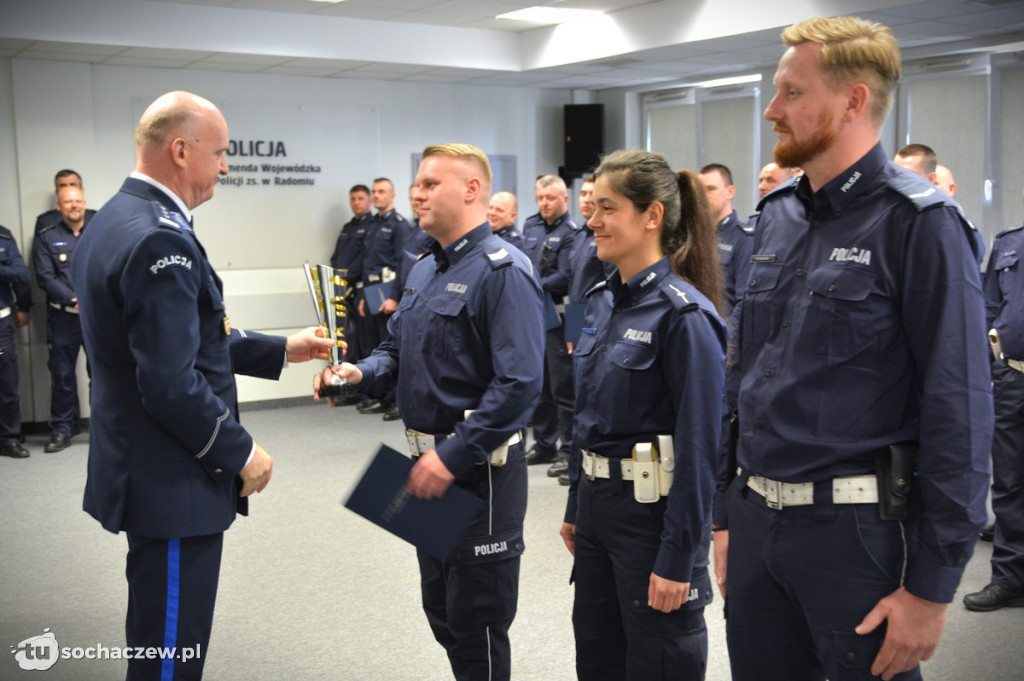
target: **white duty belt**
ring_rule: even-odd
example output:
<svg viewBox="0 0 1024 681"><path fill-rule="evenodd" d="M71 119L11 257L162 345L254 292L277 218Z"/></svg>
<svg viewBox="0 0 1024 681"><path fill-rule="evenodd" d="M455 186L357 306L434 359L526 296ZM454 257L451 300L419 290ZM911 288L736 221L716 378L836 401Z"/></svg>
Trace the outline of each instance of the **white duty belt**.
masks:
<svg viewBox="0 0 1024 681"><path fill-rule="evenodd" d="M415 458L436 447L440 443L454 435L448 434L432 435L411 429L406 429L406 436L411 455ZM488 463L495 466L502 466L506 461L508 447L517 444L522 441L521 433L517 430L506 442L489 455Z"/></svg>
<svg viewBox="0 0 1024 681"><path fill-rule="evenodd" d="M79 314L79 309L74 306L64 306L59 303L55 302L50 302L49 304L52 308L73 314Z"/></svg>
<svg viewBox="0 0 1024 681"><path fill-rule="evenodd" d="M768 507L774 509L781 509L787 507L814 505L814 482L794 483L780 482L756 475L751 475L747 481L746 486L764 498ZM878 503L877 475L868 475L837 477L832 479L832 501L836 504Z"/></svg>

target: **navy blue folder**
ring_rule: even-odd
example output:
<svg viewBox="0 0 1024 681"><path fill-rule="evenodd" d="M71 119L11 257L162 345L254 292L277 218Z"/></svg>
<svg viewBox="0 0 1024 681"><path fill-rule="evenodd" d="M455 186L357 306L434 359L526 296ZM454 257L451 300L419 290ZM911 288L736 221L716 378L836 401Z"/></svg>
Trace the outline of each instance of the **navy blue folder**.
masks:
<svg viewBox="0 0 1024 681"><path fill-rule="evenodd" d="M587 304L585 303L571 303L566 305L565 310L564 339L567 344L571 344L574 348L578 342L583 326Z"/></svg>
<svg viewBox="0 0 1024 681"><path fill-rule="evenodd" d="M439 560L445 560L468 527L485 509L485 502L453 484L442 497L428 501L417 498L408 493L405 487L413 462L411 458L385 445L381 446L345 503L344 506Z"/></svg>
<svg viewBox="0 0 1024 681"><path fill-rule="evenodd" d="M379 310L384 301L392 297L392 293L394 282L393 280L385 283L364 286L363 293L366 301L367 313L373 315L380 314Z"/></svg>

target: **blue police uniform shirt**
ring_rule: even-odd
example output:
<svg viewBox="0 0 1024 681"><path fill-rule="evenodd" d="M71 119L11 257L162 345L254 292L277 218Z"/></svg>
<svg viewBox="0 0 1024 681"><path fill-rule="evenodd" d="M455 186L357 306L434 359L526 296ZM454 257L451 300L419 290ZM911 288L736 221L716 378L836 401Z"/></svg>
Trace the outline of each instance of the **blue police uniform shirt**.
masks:
<svg viewBox="0 0 1024 681"><path fill-rule="evenodd" d="M85 232L92 217L86 214L85 223L77 238L63 220L45 227L34 235L33 260L36 271L37 282L46 295L48 302L70 307L76 304L71 300L77 297L71 280L71 263L80 238Z"/></svg>
<svg viewBox="0 0 1024 681"><path fill-rule="evenodd" d="M516 231L515 225L508 225L492 232L498 237L522 250L523 242L523 235Z"/></svg>
<svg viewBox="0 0 1024 681"><path fill-rule="evenodd" d="M346 270L346 279L351 286L361 281L365 254L365 242L373 216L369 212L361 216L354 216L340 231L335 248L330 260L332 268Z"/></svg>
<svg viewBox="0 0 1024 681"><path fill-rule="evenodd" d="M538 273L544 291L550 295L557 305L567 295L572 274L572 264L571 255L579 229L567 212L549 224L542 222L544 233L543 238L538 234L538 243L534 244L531 259Z"/></svg>
<svg viewBox="0 0 1024 681"><path fill-rule="evenodd" d="M363 278L365 283L375 283L374 277L380 278L383 268L389 268L397 273L400 266L401 247L410 228L409 223L394 208L385 213L376 215L365 240L365 260L363 272Z"/></svg>
<svg viewBox="0 0 1024 681"><path fill-rule="evenodd" d="M0 309L11 307L16 301L18 310L24 312L29 310L31 306L31 289L30 282L31 274L21 255L12 233L9 229L0 225Z"/></svg>
<svg viewBox="0 0 1024 681"><path fill-rule="evenodd" d="M529 261L519 250L491 234L486 222L445 248L434 242L430 253L418 261L411 271L402 300L388 324L389 338L357 365L364 372L360 389L370 394L387 392L397 375L397 403L406 427L430 434L455 434L436 447L439 455L448 470L458 477L474 464L486 461L488 454L525 426L542 385L543 344L520 342L525 338L542 338L545 333L540 285ZM476 410L468 419L463 419L465 410Z"/></svg>
<svg viewBox="0 0 1024 681"><path fill-rule="evenodd" d="M570 254L571 272L570 284L568 291L568 303L581 304L585 303L585 295L592 288L612 275L616 270L615 266L598 259L596 245L593 231L584 223L579 232Z"/></svg>
<svg viewBox="0 0 1024 681"><path fill-rule="evenodd" d="M406 234L401 249L400 265L397 271L396 282L393 288L391 298L397 301L401 300L410 273L415 264L429 249L434 240L419 227L419 221L418 216L410 226L410 230Z"/></svg>
<svg viewBox="0 0 1024 681"><path fill-rule="evenodd" d="M1024 359L1024 266L1021 261L1024 256L1024 225L1003 231L996 236L989 260L984 283L986 314L986 328L998 330L1003 356L1012 359Z"/></svg>
<svg viewBox="0 0 1024 681"><path fill-rule="evenodd" d="M732 309L738 300L742 298L749 272L750 258L754 246L753 227L740 221L735 210L731 214L718 223L718 240L719 258L723 273L727 307L727 311Z"/></svg>
<svg viewBox="0 0 1024 681"><path fill-rule="evenodd" d="M623 284L617 274L589 292L584 327L574 351L576 396L570 488L565 521L575 525L580 448L608 457L630 458L635 443L656 441L657 434L673 435L675 463L674 481L667 499L661 546L653 568L657 575L675 581L689 581L695 567L706 566L717 445L720 437L726 337L725 325L710 302L695 288L672 272L667 255Z"/></svg>
<svg viewBox="0 0 1024 681"><path fill-rule="evenodd" d="M905 585L915 595L936 602L950 602L984 519L993 415L983 303L971 232L957 207L934 186L890 162L880 144L813 195L805 176L762 200L748 285L739 313L738 357L733 369L738 381L739 439L737 457L743 471L790 483L875 472L875 453L893 443L916 440L919 447L915 484L924 509L912 521Z"/></svg>
<svg viewBox="0 0 1024 681"><path fill-rule="evenodd" d="M522 230L523 239L521 249L526 256L535 264L538 260L540 255L535 256L539 251L546 234L545 221L538 212L524 219Z"/></svg>

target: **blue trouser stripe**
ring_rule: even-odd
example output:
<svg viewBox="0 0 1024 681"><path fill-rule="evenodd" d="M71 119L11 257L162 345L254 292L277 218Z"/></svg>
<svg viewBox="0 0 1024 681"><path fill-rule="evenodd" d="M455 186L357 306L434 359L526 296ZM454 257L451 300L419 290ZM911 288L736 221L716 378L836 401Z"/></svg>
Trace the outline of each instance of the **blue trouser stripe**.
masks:
<svg viewBox="0 0 1024 681"><path fill-rule="evenodd" d="M165 621L164 648L169 652L174 649L174 654L169 654L162 660L161 675L161 681L172 681L174 676L174 656L176 652L176 641L178 625L180 586L180 539L174 538L168 540L167 571L167 595Z"/></svg>

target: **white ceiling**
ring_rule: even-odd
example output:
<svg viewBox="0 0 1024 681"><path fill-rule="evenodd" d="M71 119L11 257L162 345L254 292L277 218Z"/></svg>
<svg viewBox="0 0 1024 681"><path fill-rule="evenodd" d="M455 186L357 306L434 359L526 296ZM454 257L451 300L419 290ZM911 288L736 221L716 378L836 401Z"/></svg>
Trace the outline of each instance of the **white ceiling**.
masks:
<svg viewBox="0 0 1024 681"><path fill-rule="evenodd" d="M760 69L775 63L781 53L779 33L782 26L814 14L852 13L890 25L909 59L968 51L1024 51L1024 0L785 0L781 2L708 0L349 0L335 4L294 0L47 0L0 0L0 56L33 59L53 59L111 65L264 73L338 78L577 89L599 89L681 81ZM584 27L546 27L494 19L494 15L532 5L603 10L609 14L601 23Z"/></svg>

